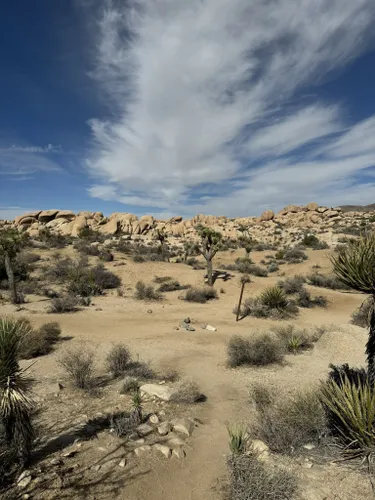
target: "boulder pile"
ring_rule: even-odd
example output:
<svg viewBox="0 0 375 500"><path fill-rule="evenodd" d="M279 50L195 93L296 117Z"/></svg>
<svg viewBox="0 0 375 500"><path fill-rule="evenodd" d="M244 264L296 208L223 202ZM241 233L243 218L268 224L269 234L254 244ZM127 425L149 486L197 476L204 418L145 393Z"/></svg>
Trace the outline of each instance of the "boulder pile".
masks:
<svg viewBox="0 0 375 500"><path fill-rule="evenodd" d="M31 237L37 237L41 229L46 228L52 232L74 237L78 236L82 229L89 228L109 236L125 236L135 239L154 239L157 231L162 229L169 238L178 240L182 238L194 239L196 235L195 225L201 224L219 231L227 238L238 238L241 226L247 227L253 238L265 243L280 244L290 244L302 238L306 231L318 235L321 240L331 244L335 243L340 232L346 233L348 227L361 229L373 223L375 212L344 212L339 207L333 208L320 206L316 203L310 203L305 206L289 205L285 207L276 214L271 210L264 211L259 217L229 218L223 216L197 215L189 220L185 220L180 216L175 216L168 220L158 220L149 214L138 218L135 214L115 212L106 218L101 212L93 212L83 211L76 214L69 210L60 210L54 209L30 212L18 217L13 221L0 221L0 226L11 226L28 232Z"/></svg>

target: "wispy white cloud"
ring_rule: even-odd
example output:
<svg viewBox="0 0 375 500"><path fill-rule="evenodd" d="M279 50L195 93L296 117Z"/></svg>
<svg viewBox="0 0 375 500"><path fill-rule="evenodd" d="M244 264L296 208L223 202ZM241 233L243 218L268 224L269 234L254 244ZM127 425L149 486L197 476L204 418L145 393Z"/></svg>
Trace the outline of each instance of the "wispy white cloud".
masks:
<svg viewBox="0 0 375 500"><path fill-rule="evenodd" d="M356 191L356 176L375 163L375 152L370 138L375 128L375 117L350 127L342 117L338 103L311 102L291 107L296 92L321 80L341 68L367 48L372 41L371 29L375 20L375 3L371 0L242 0L193 0L186 2L171 0L126 0L113 3L107 1L98 20L94 76L110 98L115 111L108 120L92 119L89 124L92 132L92 150L87 160L88 171L98 180L89 190L92 196L165 212L191 213L198 211L236 215L258 212L260 208L315 199L327 203L348 201ZM372 187L367 185L360 195L373 196Z"/></svg>
<svg viewBox="0 0 375 500"><path fill-rule="evenodd" d="M13 144L9 146L0 146L0 175L10 176L20 178L27 178L28 174L32 174L41 171L57 171L61 169L56 159L51 155L54 153L60 153L63 151L61 146L49 144L45 146L19 145Z"/></svg>

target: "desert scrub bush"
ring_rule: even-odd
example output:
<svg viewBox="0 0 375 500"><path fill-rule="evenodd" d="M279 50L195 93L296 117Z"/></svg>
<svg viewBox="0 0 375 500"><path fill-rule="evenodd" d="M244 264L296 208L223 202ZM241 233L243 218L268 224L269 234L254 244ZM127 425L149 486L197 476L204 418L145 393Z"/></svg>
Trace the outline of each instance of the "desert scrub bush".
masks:
<svg viewBox="0 0 375 500"><path fill-rule="evenodd" d="M248 274L250 273L250 269L253 265L253 263L251 259L247 257L243 257L245 258L240 258L236 259L235 263L234 268L233 268L229 270L236 270L241 273Z"/></svg>
<svg viewBox="0 0 375 500"><path fill-rule="evenodd" d="M193 379L189 378L182 378L175 386L173 394L170 400L177 403L192 404L202 401L204 397L197 383Z"/></svg>
<svg viewBox="0 0 375 500"><path fill-rule="evenodd" d="M75 296L69 295L64 295L64 296L53 298L51 302L50 306L48 310L49 313L63 313L76 312L78 309L77 300Z"/></svg>
<svg viewBox="0 0 375 500"><path fill-rule="evenodd" d="M186 260L186 264L192 267L196 270L206 269L204 268L206 267L203 262L194 257L191 257Z"/></svg>
<svg viewBox="0 0 375 500"><path fill-rule="evenodd" d="M351 323L353 324L364 328L369 327L370 321L370 316L372 309L371 299L366 299L361 305L361 306L352 313L351 318Z"/></svg>
<svg viewBox="0 0 375 500"><path fill-rule="evenodd" d="M268 272L266 268L254 264L252 265L251 265L248 273L258 277L266 277L268 276Z"/></svg>
<svg viewBox="0 0 375 500"><path fill-rule="evenodd" d="M87 390L92 389L94 380L93 378L94 368L94 353L86 346L68 348L59 358L58 363L76 388Z"/></svg>
<svg viewBox="0 0 375 500"><path fill-rule="evenodd" d="M296 354L304 350L312 349L315 341L317 340L315 336L310 335L305 329L300 329L293 325L289 324L289 325L274 327L272 330L282 342L284 344L286 351Z"/></svg>
<svg viewBox="0 0 375 500"><path fill-rule="evenodd" d="M178 290L182 290L188 288L188 286L181 285L178 280L173 279L171 278L167 278L169 279L162 281L164 282L160 282L158 289L159 292L169 292Z"/></svg>
<svg viewBox="0 0 375 500"><path fill-rule="evenodd" d="M114 260L114 256L113 253L108 250L101 250L98 256L101 261L107 262L111 262Z"/></svg>
<svg viewBox="0 0 375 500"><path fill-rule="evenodd" d="M138 300L153 301L163 300L162 299L163 297L161 293L155 289L152 285L147 285L142 281L138 281L136 284L136 289L134 293L134 298Z"/></svg>
<svg viewBox="0 0 375 500"><path fill-rule="evenodd" d="M367 378L362 381L360 377L355 381L350 381L348 377L344 376L338 383L332 379L321 385L321 400L326 410L328 422L331 424L330 429L338 438L347 453L353 452L357 454L360 449L364 455L375 449L375 393Z"/></svg>
<svg viewBox="0 0 375 500"><path fill-rule="evenodd" d="M102 289L106 290L107 289L114 289L118 288L121 284L121 279L117 275L105 268L103 264L98 264L91 270L95 284Z"/></svg>
<svg viewBox="0 0 375 500"><path fill-rule="evenodd" d="M95 245L91 245L89 242L82 240L79 239L75 241L73 245L76 250L80 253L84 255L91 256L99 256L100 252L99 246Z"/></svg>
<svg viewBox="0 0 375 500"><path fill-rule="evenodd" d="M245 453L247 449L248 441L249 443L249 438L246 426L236 424L238 425L231 425L227 427L229 438L229 448L233 456L234 455L240 455Z"/></svg>
<svg viewBox="0 0 375 500"><path fill-rule="evenodd" d="M313 273L307 276L309 284L313 285L313 286L326 288L334 290L347 290L350 288L345 285L342 281L335 276L334 275L330 276L323 275L318 273Z"/></svg>
<svg viewBox="0 0 375 500"><path fill-rule="evenodd" d="M306 254L302 249L295 247L296 248L292 248L285 251L283 258L288 264L295 264L303 262L305 259L306 261L308 257Z"/></svg>
<svg viewBox="0 0 375 500"><path fill-rule="evenodd" d="M308 442L317 442L324 432L326 427L325 412L320 400L321 393L319 389L302 391L281 399L276 399L271 395L266 404L256 404L257 412L257 422L253 429L255 437L260 439L267 443L271 450L275 452L290 454L296 451ZM264 391L267 391L267 387L264 387Z"/></svg>
<svg viewBox="0 0 375 500"><path fill-rule="evenodd" d="M29 359L48 354L53 350L53 346L60 340L61 334L61 330L60 325L56 322L51 322L43 325L38 329L32 329L31 326L27 335L25 335L20 345L20 355L21 359Z"/></svg>
<svg viewBox="0 0 375 500"><path fill-rule="evenodd" d="M319 249L328 249L329 245L325 242L319 240L315 235L311 234L306 234L302 240L301 243L303 246L318 250Z"/></svg>
<svg viewBox="0 0 375 500"><path fill-rule="evenodd" d="M305 308L320 307L324 308L328 306L328 301L326 297L322 296L318 296L312 297L310 292L306 288L302 288L297 295L296 302L299 307Z"/></svg>
<svg viewBox="0 0 375 500"><path fill-rule="evenodd" d="M129 349L123 344L114 345L107 355L106 360L106 370L112 374L116 378L125 374L128 366L131 361L131 355Z"/></svg>
<svg viewBox="0 0 375 500"><path fill-rule="evenodd" d="M293 500L297 491L297 479L295 475L284 469L275 465L260 461L255 451L250 451L245 454L234 454L228 459L229 483L227 490L227 500Z"/></svg>
<svg viewBox="0 0 375 500"><path fill-rule="evenodd" d="M132 393L139 390L140 385L138 379L134 377L128 376L127 376L122 380L122 385L120 389L120 394L127 394Z"/></svg>
<svg viewBox="0 0 375 500"><path fill-rule="evenodd" d="M294 316L298 314L299 310L296 304L292 301L287 301L283 307L271 307L263 303L262 297L257 297L255 298L249 298L245 300L243 306L241 307L240 314L241 317L251 316L259 318L282 319L286 319ZM233 311L234 314L237 314L237 306Z"/></svg>
<svg viewBox="0 0 375 500"><path fill-rule="evenodd" d="M205 287L199 288L195 287L189 288L186 292L183 299L189 302L206 303L208 300L217 299L218 297L216 290L211 287Z"/></svg>
<svg viewBox="0 0 375 500"><path fill-rule="evenodd" d="M286 293L284 294L290 295L298 293L303 289L303 284L305 283L306 279L301 275L294 275L294 276L278 282L278 286Z"/></svg>
<svg viewBox="0 0 375 500"><path fill-rule="evenodd" d="M157 378L156 374L148 362L141 361L139 359L130 361L127 367L126 371L126 375L139 379L142 379L146 380L153 379Z"/></svg>
<svg viewBox="0 0 375 500"><path fill-rule="evenodd" d="M283 362L285 351L283 343L276 336L272 336L268 334L263 334L252 338L245 338L238 335L231 337L227 349L227 365L232 368L243 365L249 365L262 366L270 364Z"/></svg>
<svg viewBox="0 0 375 500"><path fill-rule="evenodd" d="M270 262L267 267L268 272L271 273L277 272L279 269L279 267L277 263L275 262Z"/></svg>

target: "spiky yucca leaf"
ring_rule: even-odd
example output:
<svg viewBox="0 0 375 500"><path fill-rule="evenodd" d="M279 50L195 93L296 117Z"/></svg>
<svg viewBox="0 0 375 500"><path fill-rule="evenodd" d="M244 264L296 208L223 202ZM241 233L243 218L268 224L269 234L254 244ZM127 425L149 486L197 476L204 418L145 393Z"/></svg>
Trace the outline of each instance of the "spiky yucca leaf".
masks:
<svg viewBox="0 0 375 500"><path fill-rule="evenodd" d="M333 265L333 270L336 275L344 284L357 291L367 294L375 295L375 231L360 237L358 240L352 241L335 256L332 256L331 260Z"/></svg>
<svg viewBox="0 0 375 500"><path fill-rule="evenodd" d="M227 426L229 437L229 446L230 450L233 455L239 455L245 453L249 439L245 425L233 425L231 426Z"/></svg>
<svg viewBox="0 0 375 500"><path fill-rule="evenodd" d="M271 308L279 309L283 309L287 307L288 301L284 292L280 287L276 285L277 286L270 286L265 289L260 296L262 304Z"/></svg>
<svg viewBox="0 0 375 500"><path fill-rule="evenodd" d="M351 382L346 376L341 378L339 383L332 380L326 383L322 383L321 390L321 401L328 411L333 416L332 421L336 422L336 429L345 445L350 449L360 449L364 451L375 448L375 394L374 387L368 382L359 380L355 383Z"/></svg>

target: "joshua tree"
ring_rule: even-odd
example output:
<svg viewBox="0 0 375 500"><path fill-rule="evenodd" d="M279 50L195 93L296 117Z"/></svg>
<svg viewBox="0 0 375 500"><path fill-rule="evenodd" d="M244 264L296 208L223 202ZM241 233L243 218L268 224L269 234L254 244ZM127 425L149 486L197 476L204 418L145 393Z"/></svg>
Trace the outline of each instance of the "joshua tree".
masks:
<svg viewBox="0 0 375 500"><path fill-rule="evenodd" d="M186 241L185 243L184 241L184 260L185 264L187 262L187 258L191 255L193 255L197 247L198 246L194 243L190 241Z"/></svg>
<svg viewBox="0 0 375 500"><path fill-rule="evenodd" d="M165 258L165 252L166 246L167 236L163 228L161 229L157 229L156 232L156 236L155 234L156 239L160 242L161 248L161 253L164 260ZM169 261L168 254L167 256L167 260Z"/></svg>
<svg viewBox="0 0 375 500"><path fill-rule="evenodd" d="M21 466L27 464L30 456L34 435L31 417L33 406L26 392L30 381L26 379L24 372L19 366L18 360L20 347L25 338L32 330L28 321L24 320L14 320L5 317L0 319L0 422L4 430L5 438L8 448L16 451Z"/></svg>
<svg viewBox="0 0 375 500"><path fill-rule="evenodd" d="M19 232L13 229L4 229L0 231L0 259L4 262L6 274L7 274L9 288L12 302L15 304L19 303L19 297L17 290L13 267L14 260L21 248L22 244L22 237Z"/></svg>
<svg viewBox="0 0 375 500"><path fill-rule="evenodd" d="M356 291L369 295L371 304L369 315L369 336L366 346L366 350L368 369L368 377L371 384L375 384L375 232L373 232L359 238L359 239L351 242L339 252L337 256L332 257L333 269L337 277L345 284Z"/></svg>
<svg viewBox="0 0 375 500"><path fill-rule="evenodd" d="M255 242L251 236L247 227L243 225L240 225L238 229L238 230L241 234L238 239L238 240L243 248L244 248L246 253L245 257L248 258L250 257L250 253L253 247Z"/></svg>
<svg viewBox="0 0 375 500"><path fill-rule="evenodd" d="M212 261L218 250L219 250L222 238L222 234L211 229L207 227L201 226L197 226L196 229L201 239L200 245L198 245L198 249L205 259L207 264L207 275L208 285L213 286L213 272Z"/></svg>

